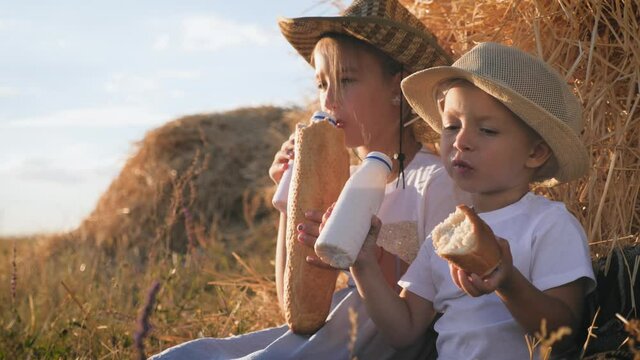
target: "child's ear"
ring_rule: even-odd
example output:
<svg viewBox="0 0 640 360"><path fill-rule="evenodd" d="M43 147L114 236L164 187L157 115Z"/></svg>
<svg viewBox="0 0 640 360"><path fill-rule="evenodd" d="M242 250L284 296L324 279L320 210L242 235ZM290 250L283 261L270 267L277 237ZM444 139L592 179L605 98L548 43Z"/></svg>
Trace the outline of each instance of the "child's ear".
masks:
<svg viewBox="0 0 640 360"><path fill-rule="evenodd" d="M548 144L544 140L539 139L534 142L525 165L530 168L537 168L543 165L552 155L552 151Z"/></svg>

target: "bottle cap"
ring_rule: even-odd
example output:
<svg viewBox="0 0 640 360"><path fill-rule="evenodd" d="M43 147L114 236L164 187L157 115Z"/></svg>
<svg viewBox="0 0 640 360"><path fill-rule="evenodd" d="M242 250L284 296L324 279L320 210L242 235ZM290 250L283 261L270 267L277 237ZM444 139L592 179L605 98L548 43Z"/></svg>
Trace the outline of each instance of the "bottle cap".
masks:
<svg viewBox="0 0 640 360"><path fill-rule="evenodd" d="M372 160L378 161L382 163L388 168L389 172L391 172L392 168L392 163L390 158L385 154L381 152L375 151L370 152L366 155L365 160L371 159Z"/></svg>
<svg viewBox="0 0 640 360"><path fill-rule="evenodd" d="M325 120L329 121L332 125L336 126L336 120L329 114L323 111L315 111L312 116L311 119L312 122L316 122Z"/></svg>

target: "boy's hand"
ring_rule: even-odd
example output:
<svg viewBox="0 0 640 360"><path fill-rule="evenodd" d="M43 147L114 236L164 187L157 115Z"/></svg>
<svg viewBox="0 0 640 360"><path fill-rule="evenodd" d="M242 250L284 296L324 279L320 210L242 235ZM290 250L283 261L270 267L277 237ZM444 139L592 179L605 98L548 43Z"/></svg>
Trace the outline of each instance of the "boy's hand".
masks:
<svg viewBox="0 0 640 360"><path fill-rule="evenodd" d="M285 170L288 168L288 161L294 159L294 145L295 133L292 133L287 141L283 143L280 150L275 154L273 163L269 169L269 175L276 185L279 183Z"/></svg>
<svg viewBox="0 0 640 360"><path fill-rule="evenodd" d="M382 224L379 218L374 215L371 220L371 226L368 232L362 247L355 262L352 266L359 267L369 266L372 264L378 264L378 258L381 253L382 249L377 244L377 240Z"/></svg>
<svg viewBox="0 0 640 360"><path fill-rule="evenodd" d="M500 265L491 273L487 276L483 278L474 273L470 274L459 268L454 265L450 264L450 270L451 276L455 284L462 290L471 296L476 297L491 293L500 288L507 286L513 272L513 261L509 243L504 239L497 237L497 240L500 247L502 257Z"/></svg>

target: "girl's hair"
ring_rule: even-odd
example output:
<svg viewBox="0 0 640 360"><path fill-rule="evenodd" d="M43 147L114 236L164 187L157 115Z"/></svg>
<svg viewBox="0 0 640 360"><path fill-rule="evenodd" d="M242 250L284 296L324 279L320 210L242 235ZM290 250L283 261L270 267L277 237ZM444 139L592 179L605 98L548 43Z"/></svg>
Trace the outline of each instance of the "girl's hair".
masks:
<svg viewBox="0 0 640 360"><path fill-rule="evenodd" d="M465 79L459 78L454 78L446 80L439 84L436 90L436 102L438 110L441 116L443 115L445 98L448 92L453 88L459 86L476 87L474 84ZM557 160L552 151L551 155L544 164L536 169L531 180L536 183L548 180L556 171L558 167ZM530 138L535 141L540 140L544 141L540 135L527 124L524 120L501 102L500 103L524 128Z"/></svg>

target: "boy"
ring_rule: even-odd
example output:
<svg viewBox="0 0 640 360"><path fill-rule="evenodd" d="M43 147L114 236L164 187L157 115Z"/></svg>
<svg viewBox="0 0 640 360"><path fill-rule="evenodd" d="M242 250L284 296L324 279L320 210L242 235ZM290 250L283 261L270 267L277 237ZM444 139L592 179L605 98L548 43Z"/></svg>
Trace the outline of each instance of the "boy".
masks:
<svg viewBox="0 0 640 360"><path fill-rule="evenodd" d="M399 283L404 289L399 296L377 279L381 276L375 257L375 244L379 223L374 219L371 233L351 270L361 295L373 320L394 346L402 347L420 336L439 312L443 314L434 326L438 333L437 347L439 359L530 359L524 336L540 330L544 318L550 332L564 325L575 330L581 319L584 296L595 288L595 282L584 230L563 204L529 193L529 184L545 180L568 181L582 176L588 168L588 156L578 137L581 127L581 106L560 75L542 61L517 49L494 43L481 43L450 66L442 66L417 72L401 82L404 94L416 112L441 134L441 158L449 174L460 188L471 193L473 208L497 235L502 255L501 265L485 278L465 272L435 255L430 236L423 244L418 256ZM564 351L572 345L570 337L554 345L554 350Z"/></svg>

